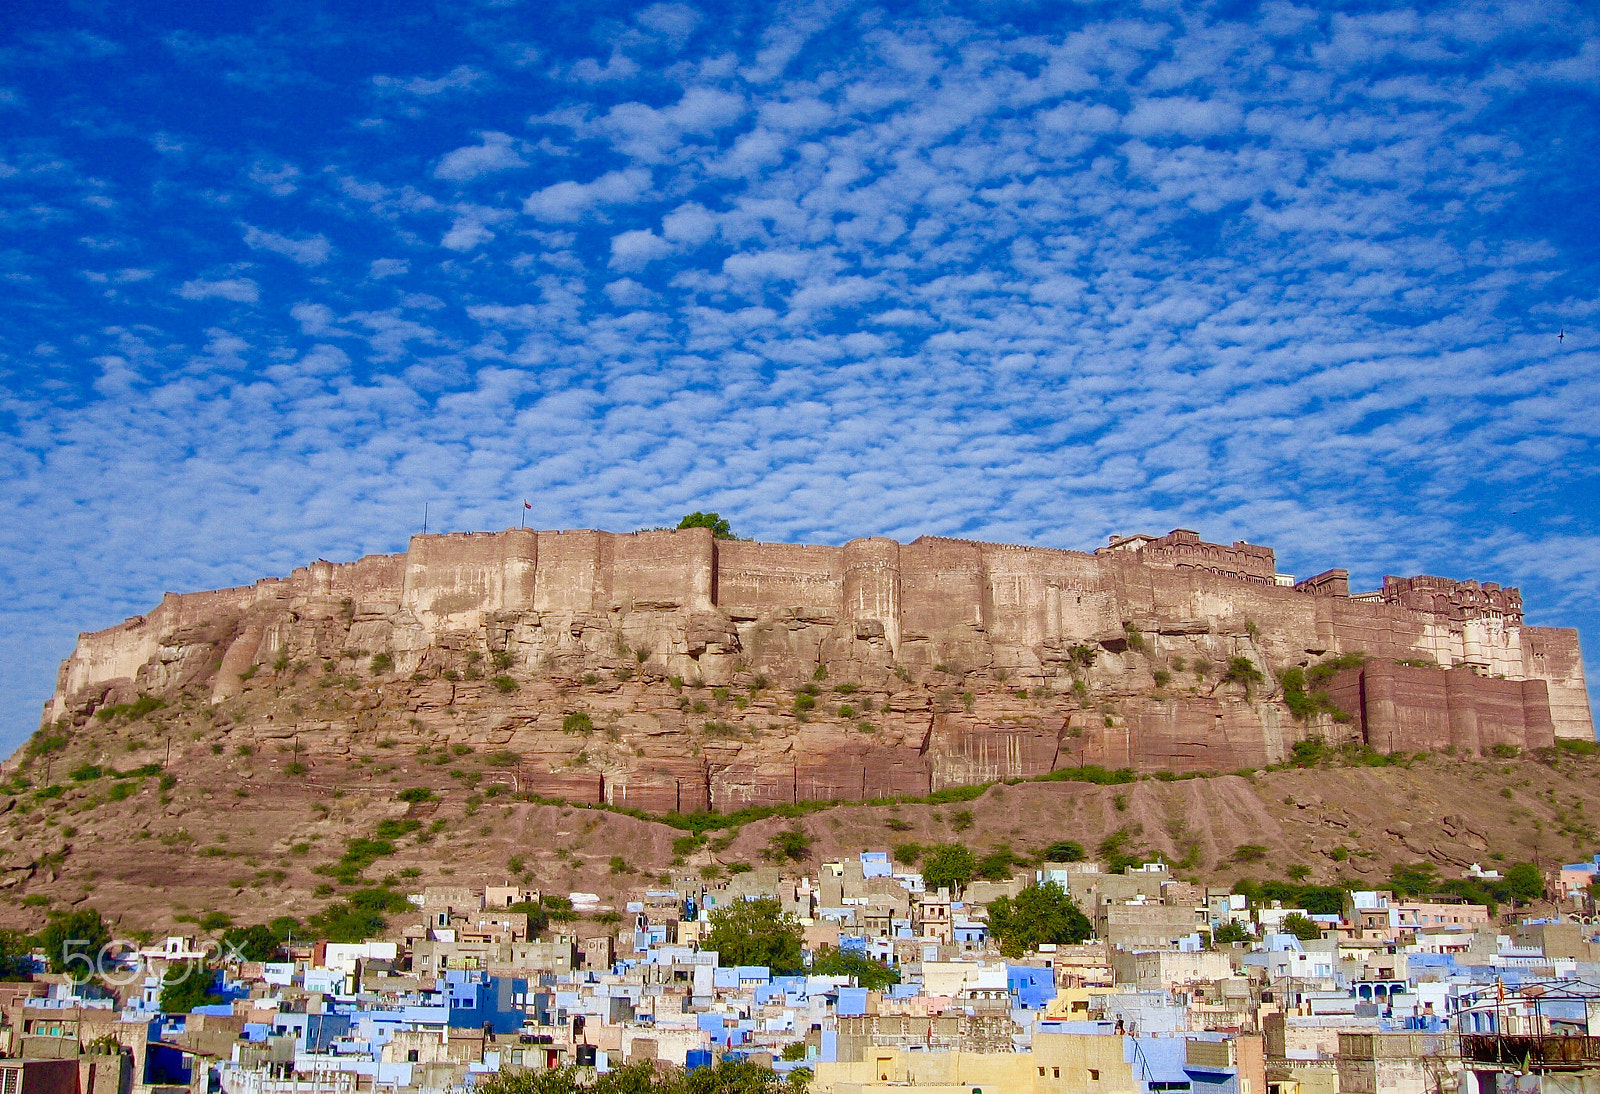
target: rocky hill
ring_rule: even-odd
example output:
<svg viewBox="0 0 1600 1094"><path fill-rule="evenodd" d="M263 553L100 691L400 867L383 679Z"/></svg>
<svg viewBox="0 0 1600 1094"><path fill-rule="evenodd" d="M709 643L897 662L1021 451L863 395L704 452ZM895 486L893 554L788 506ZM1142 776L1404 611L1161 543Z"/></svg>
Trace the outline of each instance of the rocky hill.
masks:
<svg viewBox="0 0 1600 1094"><path fill-rule="evenodd" d="M50 909L91 903L126 930L166 930L216 911L250 923L288 914L303 920L359 886L387 880L405 891L426 884L521 883L550 892L592 891L612 907L623 891L654 879L724 874L739 863L760 864L774 834L799 828L812 840L809 862L907 843L964 842L980 852L1002 845L1027 856L1062 838L1135 855L1161 853L1183 876L1223 884L1241 876L1283 879L1305 866L1309 882L1381 881L1397 863L1433 862L1447 878L1473 862L1568 861L1594 853L1592 818L1600 814L1600 761L1560 749L1536 758L1432 756L1376 767L1334 759L1321 766L1168 781L1153 777L1105 785L1074 781L1027 781L945 793L942 800L789 809L710 829L698 844L685 828L603 807L529 800L513 788L494 750L382 729L341 744L267 735L234 719L247 709L234 700L220 709L184 702L137 717L122 713L87 724L66 744L27 763L2 803L10 839L0 846L0 926L35 928ZM376 699L376 688L343 689L329 688L352 707Z"/></svg>
<svg viewBox="0 0 1600 1094"><path fill-rule="evenodd" d="M685 864L750 861L778 826L802 823L819 853L957 837L1029 852L1062 837L1161 852L1193 872L1307 866L1315 877L1381 875L1391 861L1569 854L1589 802L1579 759L1555 744L1593 738L1575 632L1524 626L1517 590L1435 578L1387 579L1381 592L1353 595L1338 569L1298 583L1277 571L1268 547L1206 544L1191 532L1121 539L1093 554L938 540L861 540L836 549L715 540L706 528L661 533L533 532L417 537L406 554L314 565L246 588L168 597L149 614L80 638L36 737L7 763L9 843L0 870L18 925L55 903L86 900L154 929L181 915L219 909L252 920L308 912L361 878L497 880L520 871L532 884L610 892ZM786 808L802 817L755 819L694 850L661 815ZM1354 760L1429 752L1412 765L1262 772L1328 744ZM793 802L904 799L804 813ZM1162 776L1101 786L1099 768ZM1556 765L1507 759L1536 748Z"/></svg>

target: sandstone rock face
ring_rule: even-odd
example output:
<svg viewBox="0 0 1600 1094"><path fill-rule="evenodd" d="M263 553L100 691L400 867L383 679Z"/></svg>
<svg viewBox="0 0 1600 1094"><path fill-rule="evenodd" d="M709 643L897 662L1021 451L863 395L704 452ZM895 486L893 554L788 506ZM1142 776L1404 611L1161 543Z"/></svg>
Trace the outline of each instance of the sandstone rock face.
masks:
<svg viewBox="0 0 1600 1094"><path fill-rule="evenodd" d="M210 702L242 737L292 741L297 753L338 755L377 741L438 756L448 746L495 752L497 774L512 790L662 813L818 799L870 799L1036 775L1085 764L1177 771L1228 771L1280 762L1304 736L1360 741L1384 751L1541 745L1594 735L1575 631L1524 627L1517 591L1428 577L1387 582L1381 592L1353 597L1341 570L1294 585L1276 574L1270 548L1205 543L1192 533L1120 539L1095 554L924 537L909 544L870 538L835 547L715 541L706 528L668 532L531 531L414 537L406 554L313 565L254 586L168 597L148 614L78 639L44 719L63 728L140 694ZM1330 694L1352 718L1295 720L1276 697L1280 670L1359 650L1368 662L1335 678ZM1262 673L1248 688L1222 674L1239 657Z"/></svg>

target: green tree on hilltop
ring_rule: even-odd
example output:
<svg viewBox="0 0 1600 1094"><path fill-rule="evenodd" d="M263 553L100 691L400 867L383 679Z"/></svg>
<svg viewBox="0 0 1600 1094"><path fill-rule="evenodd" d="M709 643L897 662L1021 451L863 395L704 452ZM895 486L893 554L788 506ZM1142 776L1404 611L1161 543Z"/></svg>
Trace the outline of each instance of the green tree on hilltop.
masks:
<svg viewBox="0 0 1600 1094"><path fill-rule="evenodd" d="M735 539L730 523L715 512L704 512L696 511L683 517L676 528L685 529L703 527L711 529L715 539Z"/></svg>

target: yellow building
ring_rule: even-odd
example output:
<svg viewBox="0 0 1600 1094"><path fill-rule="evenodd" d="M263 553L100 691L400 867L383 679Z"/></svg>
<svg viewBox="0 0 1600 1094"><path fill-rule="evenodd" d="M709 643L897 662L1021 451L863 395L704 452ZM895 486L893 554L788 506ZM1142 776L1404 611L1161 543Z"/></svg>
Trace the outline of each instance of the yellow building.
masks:
<svg viewBox="0 0 1600 1094"><path fill-rule="evenodd" d="M1123 1036L1070 1033L1039 1033L1034 1036L1032 1052L983 1054L957 1051L925 1051L896 1048L867 1048L863 1061L847 1063L818 1063L812 1088L815 1094L864 1094L911 1088L926 1094L1138 1094L1132 1065L1125 1061Z"/></svg>

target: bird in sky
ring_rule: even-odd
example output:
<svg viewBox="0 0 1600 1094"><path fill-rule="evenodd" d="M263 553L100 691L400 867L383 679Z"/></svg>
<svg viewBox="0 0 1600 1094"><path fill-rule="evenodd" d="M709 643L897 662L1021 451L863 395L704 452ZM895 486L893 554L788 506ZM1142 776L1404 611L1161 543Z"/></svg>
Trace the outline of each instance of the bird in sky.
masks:
<svg viewBox="0 0 1600 1094"><path fill-rule="evenodd" d="M1565 332L1563 327L1558 334L1558 343L1564 343Z"/></svg>

